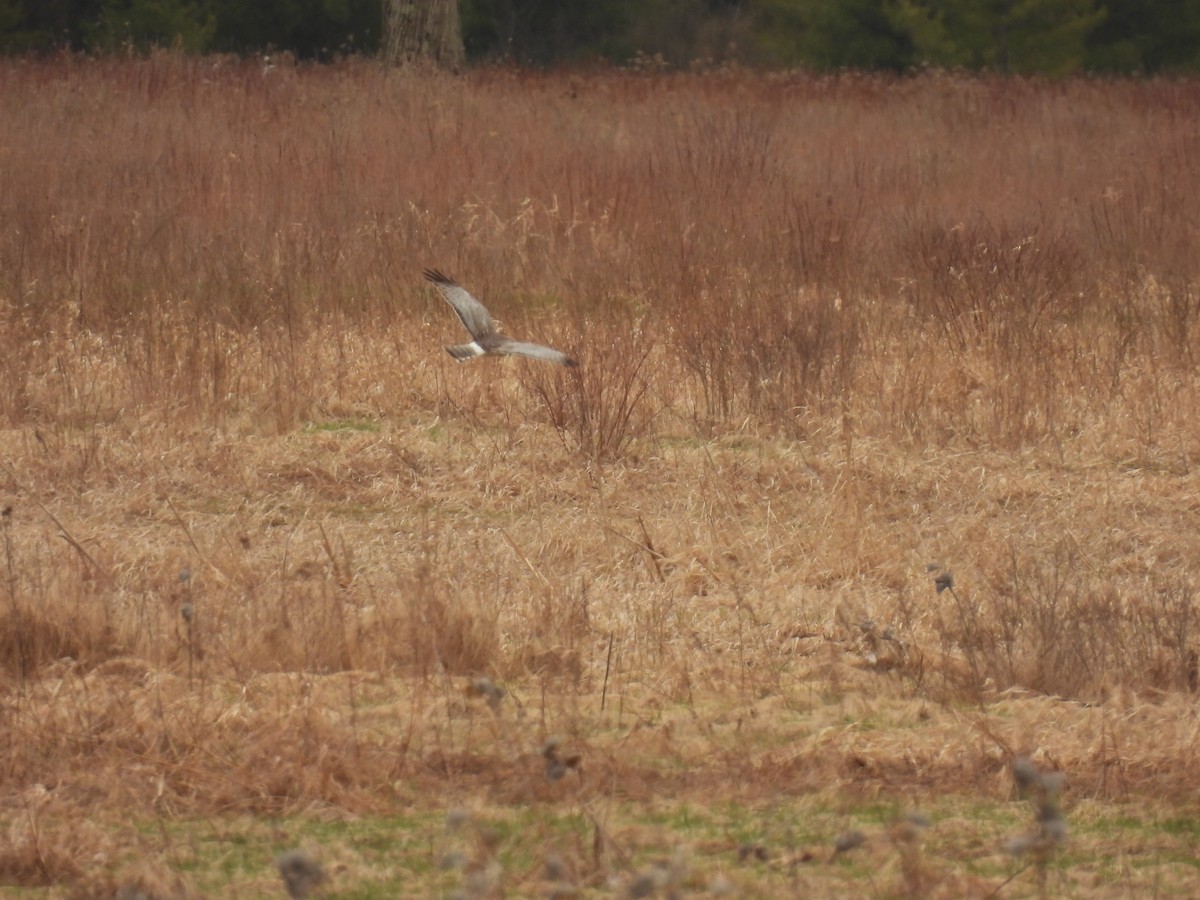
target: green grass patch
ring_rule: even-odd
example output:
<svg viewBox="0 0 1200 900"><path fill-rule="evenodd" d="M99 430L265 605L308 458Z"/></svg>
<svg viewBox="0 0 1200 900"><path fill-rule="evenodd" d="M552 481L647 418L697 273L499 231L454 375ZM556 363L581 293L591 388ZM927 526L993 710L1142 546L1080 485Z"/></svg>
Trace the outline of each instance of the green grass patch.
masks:
<svg viewBox="0 0 1200 900"><path fill-rule="evenodd" d="M834 793L784 797L767 805L656 798L653 802L606 802L598 797L580 806L568 789L560 800L514 805L469 804L461 808L413 810L382 816L341 816L332 809L282 818L245 816L112 823L109 833L122 849L108 860L116 883L127 883L146 871L147 859L205 896L277 897L282 887L274 862L281 853L300 847L318 859L328 875L328 898L443 897L483 878L507 897L544 895L553 879L572 881L581 896L614 896L638 878L676 871L685 893L701 893L714 884L732 883L738 896L848 896L903 895L909 888L894 827L913 807L898 797L853 803ZM1196 830L1185 816L1171 816L1156 823L1113 806L1088 822L1073 823L1067 843L1046 864L1047 883L1058 896L1103 896L1146 889L1186 890L1200 865L1194 852ZM1037 891L1037 868L1006 850L1010 840L1034 827L1032 805L947 796L923 804L929 821L915 857L931 884L953 891L994 890L1007 882L1008 895L1025 896ZM65 897L67 885L10 892L4 896ZM834 851L837 840L858 831L863 841L845 852Z"/></svg>

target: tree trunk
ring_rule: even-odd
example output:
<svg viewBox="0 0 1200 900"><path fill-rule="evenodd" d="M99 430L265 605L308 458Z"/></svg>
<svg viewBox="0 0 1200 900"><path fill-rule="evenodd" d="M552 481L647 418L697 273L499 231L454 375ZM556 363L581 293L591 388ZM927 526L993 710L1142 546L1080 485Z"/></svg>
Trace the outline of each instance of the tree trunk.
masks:
<svg viewBox="0 0 1200 900"><path fill-rule="evenodd" d="M453 68L463 63L464 53L461 35L458 0L386 0L386 60L389 65L400 65L426 61L442 67Z"/></svg>

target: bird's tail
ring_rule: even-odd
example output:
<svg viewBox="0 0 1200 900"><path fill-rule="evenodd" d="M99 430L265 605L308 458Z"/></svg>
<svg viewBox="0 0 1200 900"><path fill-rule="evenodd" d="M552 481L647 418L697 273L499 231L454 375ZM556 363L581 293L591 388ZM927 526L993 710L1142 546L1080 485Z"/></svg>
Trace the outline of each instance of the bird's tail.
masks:
<svg viewBox="0 0 1200 900"><path fill-rule="evenodd" d="M458 345L448 346L445 348L450 355L459 362L466 362L478 356L484 355L481 349L476 343L470 343Z"/></svg>

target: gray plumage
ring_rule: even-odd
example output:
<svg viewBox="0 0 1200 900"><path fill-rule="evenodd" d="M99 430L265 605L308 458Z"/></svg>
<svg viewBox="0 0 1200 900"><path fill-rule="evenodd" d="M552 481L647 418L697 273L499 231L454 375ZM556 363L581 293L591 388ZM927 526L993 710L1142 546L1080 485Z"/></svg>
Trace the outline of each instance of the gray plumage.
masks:
<svg viewBox="0 0 1200 900"><path fill-rule="evenodd" d="M445 347L447 352L458 361L465 362L475 357L489 355L515 355L554 363L572 368L578 364L565 354L552 348L534 343L517 341L500 332L496 327L488 310L456 281L435 269L426 269L423 276L434 285L455 311L467 331L473 339L470 343Z"/></svg>

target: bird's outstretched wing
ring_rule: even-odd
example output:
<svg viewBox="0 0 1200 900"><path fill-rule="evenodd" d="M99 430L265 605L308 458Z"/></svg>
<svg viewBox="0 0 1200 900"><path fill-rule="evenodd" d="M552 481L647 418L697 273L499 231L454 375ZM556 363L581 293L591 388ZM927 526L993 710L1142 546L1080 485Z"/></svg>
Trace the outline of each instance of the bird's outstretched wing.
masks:
<svg viewBox="0 0 1200 900"><path fill-rule="evenodd" d="M455 311L470 335L477 341L493 333L495 329L492 319L487 309L457 282L435 269L426 269L423 274L425 278L435 286Z"/></svg>
<svg viewBox="0 0 1200 900"><path fill-rule="evenodd" d="M496 345L494 352L501 354L521 356L537 360L546 361L569 367L574 367L578 364L565 354L555 349L534 343L506 339Z"/></svg>

